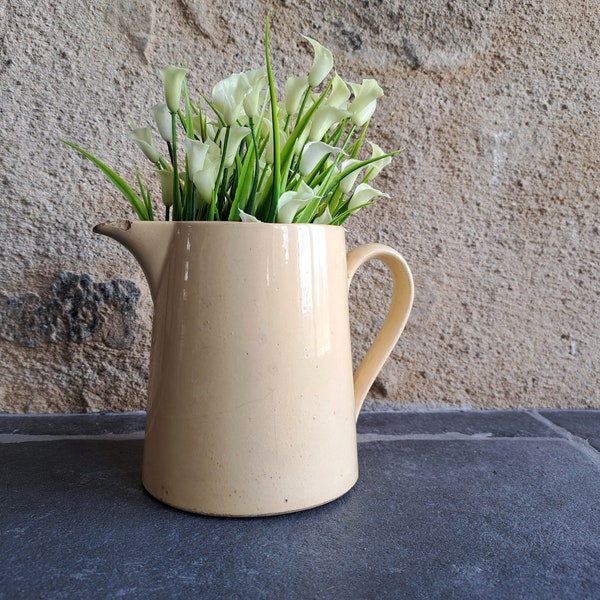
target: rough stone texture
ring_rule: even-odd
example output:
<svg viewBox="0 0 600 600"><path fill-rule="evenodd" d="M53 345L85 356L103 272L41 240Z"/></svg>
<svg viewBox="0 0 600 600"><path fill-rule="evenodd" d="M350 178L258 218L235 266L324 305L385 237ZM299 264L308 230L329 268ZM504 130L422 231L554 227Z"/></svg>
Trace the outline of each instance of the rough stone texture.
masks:
<svg viewBox="0 0 600 600"><path fill-rule="evenodd" d="M273 64L278 76L307 72L311 54L298 33L311 34L333 50L338 72L347 80L376 77L386 93L374 118L371 135L383 148L408 147L380 178L380 186L392 196L347 221L349 246L374 240L399 248L412 266L417 288L414 311L403 338L372 389L371 399L423 406L555 407L600 406L599 229L599 168L600 12L596 0L565 3L480 0L474 2L245 0L214 3L204 0L131 1L82 3L0 0L0 240L1 338L0 409L17 412L143 408L152 306L141 271L126 252L110 241L91 236L91 227L99 221L131 217L127 206L94 167L58 143L59 136L81 143L131 179L135 165L148 177L150 169L126 137L128 122L148 124L147 109L162 98L157 69L184 60L191 72L190 89L206 91L228 73L262 65L262 30L265 11L271 7ZM383 267L375 265L358 273L351 294L355 360L360 358L382 320L388 279ZM64 273L83 274L76 295L59 295L57 285ZM60 334L50 339L47 319L58 317ZM103 286L115 296L101 301ZM94 330L94 317L104 323Z"/></svg>
<svg viewBox="0 0 600 600"><path fill-rule="evenodd" d="M100 329L104 329L101 336L102 342L110 348L127 349L136 341L137 325L136 307L140 294L138 287L132 281L120 280L97 284L93 282L89 274L60 273L58 279L52 283L50 293L43 297L36 293L29 292L12 296L0 294L0 337L10 342L29 347L38 347L48 343L56 343L64 340L83 343Z"/></svg>

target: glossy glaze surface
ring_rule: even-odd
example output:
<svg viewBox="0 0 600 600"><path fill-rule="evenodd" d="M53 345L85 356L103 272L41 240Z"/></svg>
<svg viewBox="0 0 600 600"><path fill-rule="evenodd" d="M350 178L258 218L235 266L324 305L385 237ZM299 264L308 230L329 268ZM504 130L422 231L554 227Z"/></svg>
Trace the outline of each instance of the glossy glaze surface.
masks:
<svg viewBox="0 0 600 600"><path fill-rule="evenodd" d="M178 508L207 514L245 516L290 512L318 505L343 495L358 477L355 420L367 390L399 337L412 303L412 280L404 261L393 250L381 245L362 246L346 257L344 233L341 227L234 223L122 223L97 226L96 231L119 240L136 256L148 278L155 306L143 474L144 486L152 495ZM350 279L358 266L371 258L380 258L390 265L395 283L393 306L378 338L356 374L356 394L352 369L347 294Z"/></svg>

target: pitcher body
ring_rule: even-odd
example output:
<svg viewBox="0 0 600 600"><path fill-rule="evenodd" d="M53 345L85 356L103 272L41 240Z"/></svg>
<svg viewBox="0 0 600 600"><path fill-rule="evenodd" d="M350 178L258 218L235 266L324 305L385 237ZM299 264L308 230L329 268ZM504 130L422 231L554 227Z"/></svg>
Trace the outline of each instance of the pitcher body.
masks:
<svg viewBox="0 0 600 600"><path fill-rule="evenodd" d="M221 516L255 516L289 512L317 506L345 494L358 479L358 467L355 420L369 385L400 335L412 303L412 282L408 268L394 251L383 246L362 247L360 255L346 255L344 229L335 226L205 222L125 223L118 229L96 229L124 243L140 262L149 282L155 306L142 480L148 492L163 502L188 511ZM371 257L388 261L395 279L393 306L375 343L354 375L352 367L347 291L354 269ZM404 300L397 302L400 286Z"/></svg>

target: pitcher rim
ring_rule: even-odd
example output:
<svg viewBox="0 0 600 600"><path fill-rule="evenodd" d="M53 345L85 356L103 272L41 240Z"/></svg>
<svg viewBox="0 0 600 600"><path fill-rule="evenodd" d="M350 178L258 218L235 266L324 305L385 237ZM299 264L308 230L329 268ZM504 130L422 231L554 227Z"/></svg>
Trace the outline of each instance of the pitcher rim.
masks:
<svg viewBox="0 0 600 600"><path fill-rule="evenodd" d="M338 225L311 223L279 223L257 222L221 221L146 221L122 219L118 219L113 221L106 221L96 224L93 228L93 232L98 233L101 228L105 226L112 226L127 231L133 226L153 227L169 225L170 226L202 226L213 227L217 226L236 227L242 227L269 228L296 228L300 229L307 228L326 228L332 230L341 230L345 232L346 230L342 225Z"/></svg>

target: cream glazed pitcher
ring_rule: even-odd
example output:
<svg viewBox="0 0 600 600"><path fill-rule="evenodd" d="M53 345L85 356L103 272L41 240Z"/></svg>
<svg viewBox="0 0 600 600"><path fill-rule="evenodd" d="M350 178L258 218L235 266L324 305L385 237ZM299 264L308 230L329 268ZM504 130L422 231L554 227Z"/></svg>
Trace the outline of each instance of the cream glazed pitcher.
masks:
<svg viewBox="0 0 600 600"><path fill-rule="evenodd" d="M93 231L118 240L136 257L146 275L154 303L154 314L142 481L147 491L159 500L183 510L219 516L257 516L291 512L318 506L341 496L355 484L358 476L356 419L367 392L403 330L413 302L413 281L407 264L395 250L380 244L366 244L346 253L344 228L330 225L211 222L119 222L97 225ZM371 258L383 261L392 273L393 287L391 306L382 328L354 374L352 368L347 289L356 269Z"/></svg>

